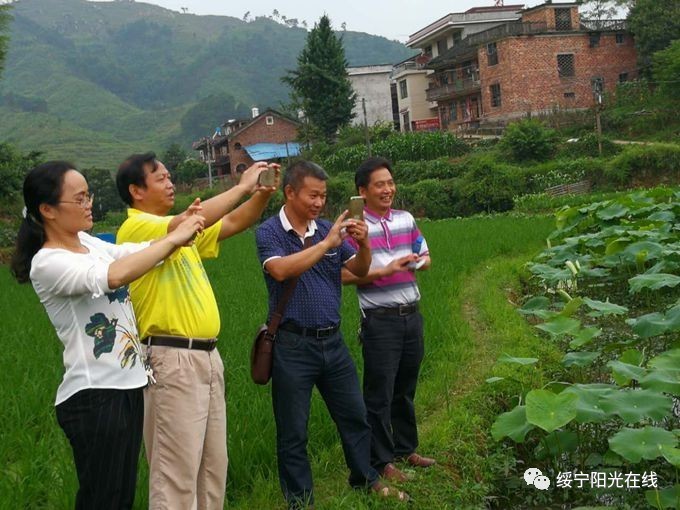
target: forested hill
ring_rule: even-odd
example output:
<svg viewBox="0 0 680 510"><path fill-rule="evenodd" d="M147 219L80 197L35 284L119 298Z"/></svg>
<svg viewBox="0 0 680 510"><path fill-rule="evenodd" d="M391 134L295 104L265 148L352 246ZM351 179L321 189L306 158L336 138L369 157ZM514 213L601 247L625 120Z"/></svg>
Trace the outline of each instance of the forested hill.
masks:
<svg viewBox="0 0 680 510"><path fill-rule="evenodd" d="M0 141L9 141L26 150L43 149L50 155L74 160L81 165L110 166L132 150L161 149L174 140L186 145L228 118L247 114L251 106L278 107L288 99L288 89L280 80L286 69L294 68L306 36L305 28L287 26L265 17L247 21L227 16L200 16L180 13L149 4L128 1L90 2L83 0L21 0L13 4L10 48L0 86ZM350 65L395 63L414 53L401 44L381 37L348 31L341 32Z"/></svg>

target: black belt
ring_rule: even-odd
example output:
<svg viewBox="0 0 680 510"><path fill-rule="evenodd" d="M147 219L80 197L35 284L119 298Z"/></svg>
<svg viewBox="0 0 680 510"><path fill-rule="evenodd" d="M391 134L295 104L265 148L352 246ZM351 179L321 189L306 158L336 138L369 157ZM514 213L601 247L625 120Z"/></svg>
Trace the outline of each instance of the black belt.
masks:
<svg viewBox="0 0 680 510"><path fill-rule="evenodd" d="M409 304L392 307L379 307L367 309L364 310L364 313L369 314L390 315L397 316L406 316L417 312L419 308L418 303L412 303L414 304Z"/></svg>
<svg viewBox="0 0 680 510"><path fill-rule="evenodd" d="M159 346L190 349L195 350L211 351L215 349L217 343L217 339L203 339L169 336L154 335L143 338L142 343L149 346Z"/></svg>
<svg viewBox="0 0 680 510"><path fill-rule="evenodd" d="M338 331L340 327L339 325L323 328L308 328L302 327L290 322L279 325L279 329L280 329L303 336L312 337L317 339L330 337Z"/></svg>

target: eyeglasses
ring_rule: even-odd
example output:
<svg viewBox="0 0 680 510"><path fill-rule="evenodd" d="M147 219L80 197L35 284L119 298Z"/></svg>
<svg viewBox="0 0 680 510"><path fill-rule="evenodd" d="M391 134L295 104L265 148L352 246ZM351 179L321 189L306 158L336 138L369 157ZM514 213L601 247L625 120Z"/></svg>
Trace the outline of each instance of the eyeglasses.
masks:
<svg viewBox="0 0 680 510"><path fill-rule="evenodd" d="M79 200L73 201L59 201L59 203L72 203L77 205L83 209L85 209L93 204L94 197L94 193L90 194L88 193L84 195Z"/></svg>

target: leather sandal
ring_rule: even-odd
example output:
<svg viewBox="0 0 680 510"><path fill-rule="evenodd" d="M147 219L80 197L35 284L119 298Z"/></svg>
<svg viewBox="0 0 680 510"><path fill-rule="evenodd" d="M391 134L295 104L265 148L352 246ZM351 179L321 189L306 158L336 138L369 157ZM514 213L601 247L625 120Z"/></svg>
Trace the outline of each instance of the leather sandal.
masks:
<svg viewBox="0 0 680 510"><path fill-rule="evenodd" d="M411 478L405 473L399 469L392 463L387 463L381 471L381 476L382 478L391 482L402 483L409 481Z"/></svg>
<svg viewBox="0 0 680 510"><path fill-rule="evenodd" d="M377 481L371 486L370 490L379 496L379 497L387 499L395 499L402 502L407 502L410 500L410 496L405 492Z"/></svg>
<svg viewBox="0 0 680 510"><path fill-rule="evenodd" d="M412 466L426 468L436 464L436 460L432 458L424 457L417 453L413 453L406 458L406 462Z"/></svg>

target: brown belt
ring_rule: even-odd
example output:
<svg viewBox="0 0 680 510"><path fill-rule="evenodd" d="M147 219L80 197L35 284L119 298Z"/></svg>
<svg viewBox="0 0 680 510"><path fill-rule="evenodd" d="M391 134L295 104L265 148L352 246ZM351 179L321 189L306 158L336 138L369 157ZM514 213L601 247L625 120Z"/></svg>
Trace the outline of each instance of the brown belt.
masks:
<svg viewBox="0 0 680 510"><path fill-rule="evenodd" d="M153 336L149 336L142 339L142 344L150 346L161 346L196 350L211 351L215 349L217 342L217 338L209 339L200 339L181 337L155 335Z"/></svg>

